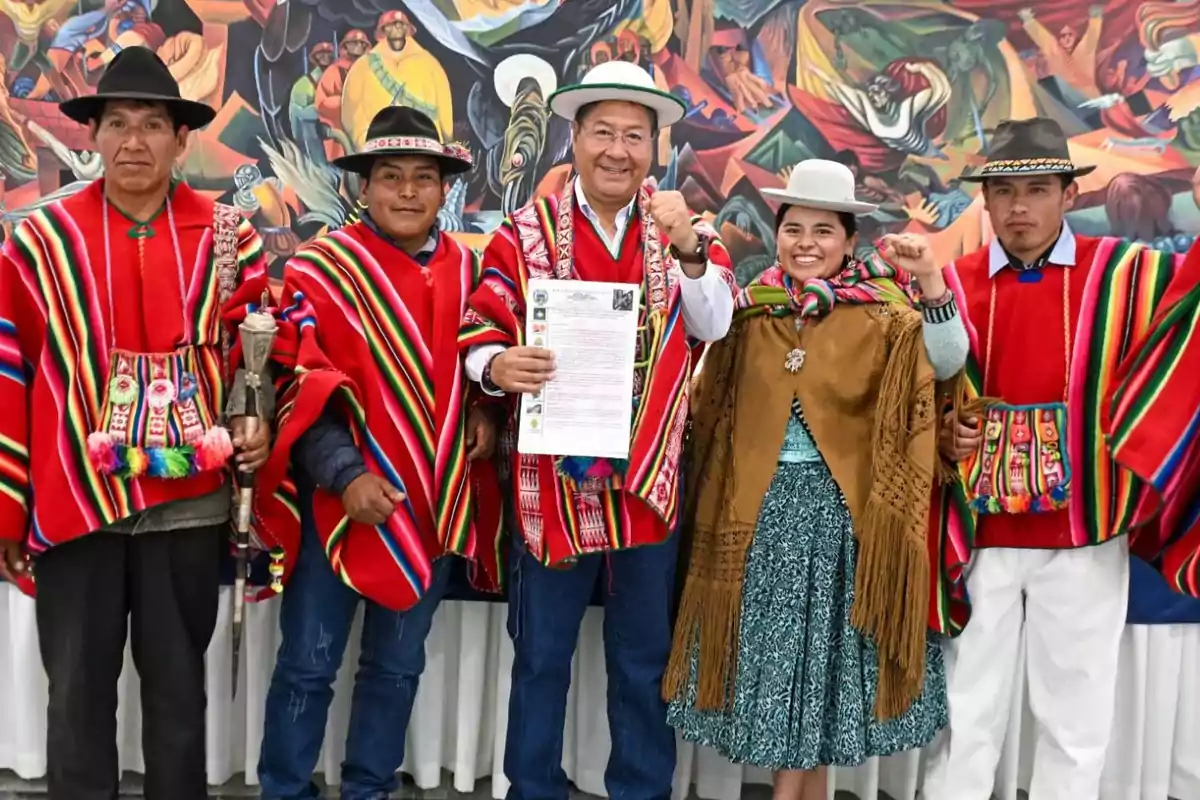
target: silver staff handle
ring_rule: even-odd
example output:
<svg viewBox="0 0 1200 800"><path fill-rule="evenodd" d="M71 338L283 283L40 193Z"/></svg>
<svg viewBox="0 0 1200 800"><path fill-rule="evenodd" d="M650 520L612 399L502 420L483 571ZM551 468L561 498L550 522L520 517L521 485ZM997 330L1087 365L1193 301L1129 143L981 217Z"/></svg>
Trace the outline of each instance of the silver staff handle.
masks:
<svg viewBox="0 0 1200 800"><path fill-rule="evenodd" d="M245 413L247 438L254 438L263 423L262 376L266 369L277 330L275 318L267 311L250 312L239 328L245 371ZM235 589L233 614L231 691L233 698L237 695L249 561L250 531L254 485L254 472L237 469L238 499L235 518L236 548ZM267 308L269 297L264 295L262 309Z"/></svg>

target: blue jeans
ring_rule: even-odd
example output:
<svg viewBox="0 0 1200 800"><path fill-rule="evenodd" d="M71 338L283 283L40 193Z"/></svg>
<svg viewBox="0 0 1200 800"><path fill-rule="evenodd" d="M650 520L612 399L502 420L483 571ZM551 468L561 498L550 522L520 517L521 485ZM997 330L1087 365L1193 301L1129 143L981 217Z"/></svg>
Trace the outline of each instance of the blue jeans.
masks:
<svg viewBox="0 0 1200 800"><path fill-rule="evenodd" d="M340 668L358 602L366 602L359 667L355 681L345 757L341 767L341 799L346 800L383 800L400 785L396 774L404 759L406 733L425 660L425 641L450 573L450 560L444 557L435 563L432 585L416 606L406 612L395 612L363 598L342 582L332 569L321 546L309 513L302 515L302 548L282 599L281 620L282 639L266 703L264 732L258 774L264 800L307 800L321 796L312 779L324 738L333 683Z"/></svg>
<svg viewBox="0 0 1200 800"><path fill-rule="evenodd" d="M603 628L608 682L607 707L612 747L605 777L606 793L615 800L669 800L676 760L676 736L666 721L666 707L659 690L671 647L671 609L678 543L677 534L661 545L581 557L571 569L547 569L528 553L519 537L512 547L508 626L515 650L504 766L505 774L511 784L507 800L566 800L570 789L562 765L566 702L571 676L571 664L583 617L597 581L607 569Z"/></svg>

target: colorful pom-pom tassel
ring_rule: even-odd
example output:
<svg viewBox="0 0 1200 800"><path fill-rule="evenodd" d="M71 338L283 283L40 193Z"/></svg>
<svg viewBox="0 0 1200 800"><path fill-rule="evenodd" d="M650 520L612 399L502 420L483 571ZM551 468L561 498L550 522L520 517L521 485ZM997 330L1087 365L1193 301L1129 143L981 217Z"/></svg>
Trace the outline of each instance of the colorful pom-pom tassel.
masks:
<svg viewBox="0 0 1200 800"><path fill-rule="evenodd" d="M586 480L593 463L593 459L589 457L568 456L560 459L559 468L560 473L569 478L576 484L581 484Z"/></svg>
<svg viewBox="0 0 1200 800"><path fill-rule="evenodd" d="M609 460L600 458L595 460L587 472L588 477L593 478L606 478L610 476L614 473L613 466Z"/></svg>
<svg viewBox="0 0 1200 800"><path fill-rule="evenodd" d="M146 451L147 463L146 473L148 477L161 478L166 477L167 466L166 465L166 450L163 448L152 448Z"/></svg>
<svg viewBox="0 0 1200 800"><path fill-rule="evenodd" d="M627 461L601 458L568 456L559 460L558 469L559 473L579 485L591 479L609 479L615 476L623 475L627 468Z"/></svg>
<svg viewBox="0 0 1200 800"><path fill-rule="evenodd" d="M280 594L283 590L283 577L285 573L285 564L284 566L285 553L282 548L276 547L270 551L271 562L268 567L268 571L272 579L270 583L270 588L275 592Z"/></svg>
<svg viewBox="0 0 1200 800"><path fill-rule="evenodd" d="M106 474L111 474L117 471L119 465L113 441L110 435L104 432L92 432L87 439L87 450L90 461L99 472Z"/></svg>
<svg viewBox="0 0 1200 800"><path fill-rule="evenodd" d="M136 478L146 474L150 461L146 452L140 448L130 447L123 448L122 459L125 464L128 476Z"/></svg>
<svg viewBox="0 0 1200 800"><path fill-rule="evenodd" d="M235 451L228 432L223 426L216 425L209 429L199 443L197 450L197 461L200 469L205 471L218 468L226 464Z"/></svg>
<svg viewBox="0 0 1200 800"><path fill-rule="evenodd" d="M194 449L185 447L183 448L153 448L147 452L148 462L147 475L157 478L168 479L184 478L195 472L193 461Z"/></svg>

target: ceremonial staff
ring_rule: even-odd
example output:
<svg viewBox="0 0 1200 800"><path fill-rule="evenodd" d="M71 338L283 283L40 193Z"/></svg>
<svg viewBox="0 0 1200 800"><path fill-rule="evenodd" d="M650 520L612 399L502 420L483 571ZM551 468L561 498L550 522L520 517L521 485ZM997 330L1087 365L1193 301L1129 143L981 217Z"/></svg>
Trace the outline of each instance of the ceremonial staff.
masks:
<svg viewBox="0 0 1200 800"><path fill-rule="evenodd" d="M239 327L245 370L245 405L244 412L247 422L245 434L247 439L255 437L259 424L270 424L262 418L262 376L266 370L277 329L275 318L268 310L270 297L265 292L260 308L248 314ZM238 685L239 667L249 556L251 511L253 492L254 472L238 469L236 473L239 492L236 519L236 560L232 655L232 695L236 697Z"/></svg>

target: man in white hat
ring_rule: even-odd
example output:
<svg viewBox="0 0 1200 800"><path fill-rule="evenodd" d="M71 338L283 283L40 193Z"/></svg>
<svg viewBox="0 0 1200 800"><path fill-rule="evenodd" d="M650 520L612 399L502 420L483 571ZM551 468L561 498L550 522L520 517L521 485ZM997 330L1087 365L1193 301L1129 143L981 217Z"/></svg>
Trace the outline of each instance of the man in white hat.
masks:
<svg viewBox="0 0 1200 800"><path fill-rule="evenodd" d="M678 488L695 340L713 341L725 336L732 318L734 283L728 255L711 228L692 218L679 192L653 192L647 185L657 131L683 118L684 103L656 89L652 77L637 65L617 60L593 68L578 85L563 88L550 98L551 111L572 121L575 175L561 195L530 203L507 219L484 254L484 278L471 297L461 337L468 375L491 394L537 393L555 375L554 355L547 350L522 345L527 300L521 288L533 277L643 284L630 455L626 461L515 455L513 464L519 532L511 547L510 629L515 649L505 763L511 798L567 798L569 785L561 767L566 700L579 628L602 567L606 567L605 620L611 753L605 783L610 797L669 798L675 764L675 736L667 724L659 687L671 645L670 610L676 566Z"/></svg>

